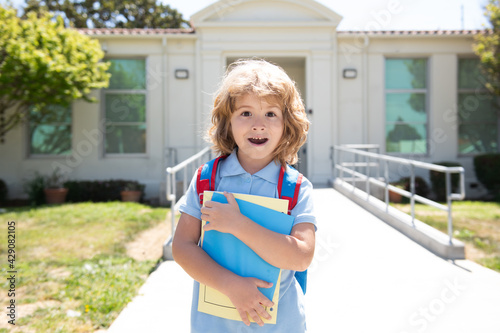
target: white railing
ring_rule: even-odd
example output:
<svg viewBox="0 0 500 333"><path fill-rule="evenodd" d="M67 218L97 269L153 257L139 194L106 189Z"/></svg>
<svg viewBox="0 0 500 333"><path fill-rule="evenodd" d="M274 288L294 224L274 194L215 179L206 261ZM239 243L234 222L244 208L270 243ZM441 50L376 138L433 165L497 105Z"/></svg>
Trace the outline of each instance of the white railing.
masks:
<svg viewBox="0 0 500 333"><path fill-rule="evenodd" d="M365 183L365 187L364 191L367 193L367 201L370 197L370 186L373 185L384 188L385 207L387 213L389 210L389 191L395 192L410 199L411 207L411 221L414 226L415 214L415 202L419 202L442 210L448 212L448 223L447 227L450 245L452 243L453 235L452 200L463 200L465 196L464 167L449 167L386 155L370 152L365 150L378 148L373 145L344 145L333 147L333 164L334 178L338 178L346 182L351 181L352 189L358 188L363 190L357 183L361 181ZM444 173L446 182L446 205L437 202L416 194L415 191L415 183L416 169L420 169L431 170ZM410 171L410 192L389 184L389 163L407 167ZM452 193L451 174L460 174L459 187L459 193ZM344 177L344 173L349 174L349 179ZM383 176L380 175L382 170Z"/></svg>
<svg viewBox="0 0 500 333"><path fill-rule="evenodd" d="M176 214L178 210L178 203L182 197L177 200L177 176L181 171L182 173L183 196L184 195L196 169L201 165L209 160L210 160L212 153L210 148L208 146L196 154L176 165L172 167L168 167L166 170L166 199L171 202L171 235L164 245L163 254L164 259L173 259L171 253L171 247L176 225Z"/></svg>

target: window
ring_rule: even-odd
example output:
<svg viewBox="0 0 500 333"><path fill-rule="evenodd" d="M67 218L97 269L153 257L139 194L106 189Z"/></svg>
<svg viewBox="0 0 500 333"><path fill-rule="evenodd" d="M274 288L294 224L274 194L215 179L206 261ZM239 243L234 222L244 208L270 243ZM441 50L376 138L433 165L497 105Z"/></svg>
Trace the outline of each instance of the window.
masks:
<svg viewBox="0 0 500 333"><path fill-rule="evenodd" d="M71 153L72 129L72 118L71 109L67 107L53 105L46 107L45 111L32 106L29 111L29 150L31 155L62 155Z"/></svg>
<svg viewBox="0 0 500 333"><path fill-rule="evenodd" d="M108 89L103 90L104 96L103 102L105 122L105 154L142 154L146 153L146 66L144 59L110 59L111 65L109 71L111 75L109 87Z"/></svg>
<svg viewBox="0 0 500 333"><path fill-rule="evenodd" d="M474 154L498 151L498 120L497 109L495 106L493 96L488 93L481 82L485 81L479 70L479 59L475 58L464 58L458 60L458 150L460 154Z"/></svg>
<svg viewBox="0 0 500 333"><path fill-rule="evenodd" d="M427 59L386 59L385 68L385 91L386 113L386 152L391 153L422 154L427 153Z"/></svg>

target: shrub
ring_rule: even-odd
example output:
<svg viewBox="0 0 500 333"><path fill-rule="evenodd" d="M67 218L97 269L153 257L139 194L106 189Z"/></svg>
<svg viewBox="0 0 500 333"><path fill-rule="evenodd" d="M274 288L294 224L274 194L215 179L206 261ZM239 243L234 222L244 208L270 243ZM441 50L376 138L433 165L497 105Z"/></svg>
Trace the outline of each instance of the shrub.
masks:
<svg viewBox="0 0 500 333"><path fill-rule="evenodd" d="M1 178L0 180L0 204L4 204L6 202L7 198L8 189L6 184Z"/></svg>
<svg viewBox="0 0 500 333"><path fill-rule="evenodd" d="M427 197L429 193L429 187L427 183L422 177L416 175L415 180L415 194L416 194L423 197ZM411 179L410 177L406 177L401 180L404 182L404 189L407 191L411 192L411 187L410 189L411 183Z"/></svg>
<svg viewBox="0 0 500 333"><path fill-rule="evenodd" d="M496 201L500 201L500 154L496 153L496 154L484 154L475 156L473 161L474 161L475 174L479 182L485 186L492 195L494 195Z"/></svg>
<svg viewBox="0 0 500 333"><path fill-rule="evenodd" d="M415 194L416 194L426 198L429 193L429 187L427 183L422 177L416 175L415 180ZM394 183L391 184L398 187L399 187L409 192L411 192L411 177L402 177L398 182ZM407 203L411 200L408 198L403 196L401 200L402 203Z"/></svg>
<svg viewBox="0 0 500 333"><path fill-rule="evenodd" d="M437 201L446 201L446 173L430 170L430 176L431 186L434 193ZM451 174L451 192L457 192L458 190L460 175L458 174ZM448 161L444 161L442 162L433 162L435 164L448 167L461 166L458 162Z"/></svg>
<svg viewBox="0 0 500 333"><path fill-rule="evenodd" d="M24 181L23 187L24 191L28 194L30 204L35 206L44 204L45 202L44 187L45 189L46 178L36 171L33 178Z"/></svg>
<svg viewBox="0 0 500 333"><path fill-rule="evenodd" d="M144 189L145 186L136 181L126 180L115 180L93 181L82 181L68 181L64 183L64 187L68 188L67 202L84 202L88 201L97 202L118 201L121 199L120 192L127 187L135 187Z"/></svg>

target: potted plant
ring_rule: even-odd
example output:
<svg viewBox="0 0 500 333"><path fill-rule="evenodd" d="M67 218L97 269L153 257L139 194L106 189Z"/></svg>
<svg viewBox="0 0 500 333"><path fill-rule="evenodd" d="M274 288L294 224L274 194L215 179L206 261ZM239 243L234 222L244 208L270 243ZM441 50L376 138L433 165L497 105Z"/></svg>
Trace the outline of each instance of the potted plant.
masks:
<svg viewBox="0 0 500 333"><path fill-rule="evenodd" d="M402 201L403 196L399 193L389 190L389 201L395 203L401 203ZM405 183L402 181L397 181L399 182L391 183L391 185L403 190L405 189Z"/></svg>
<svg viewBox="0 0 500 333"><path fill-rule="evenodd" d="M120 193L121 197L121 200L125 202L139 202L141 198L145 185L141 184L137 182L128 182Z"/></svg>
<svg viewBox="0 0 500 333"><path fill-rule="evenodd" d="M60 204L65 202L68 191L68 189L64 187L64 176L60 172L59 168L55 168L52 174L45 179L45 186L44 190L45 198L47 204Z"/></svg>
<svg viewBox="0 0 500 333"><path fill-rule="evenodd" d="M429 192L429 188L426 181L420 176L415 176L415 194L419 195L426 198ZM397 181L390 184L398 188L411 192L411 177L404 177ZM408 203L409 201L408 197L404 197L404 196L398 193L389 190L389 201L396 203Z"/></svg>

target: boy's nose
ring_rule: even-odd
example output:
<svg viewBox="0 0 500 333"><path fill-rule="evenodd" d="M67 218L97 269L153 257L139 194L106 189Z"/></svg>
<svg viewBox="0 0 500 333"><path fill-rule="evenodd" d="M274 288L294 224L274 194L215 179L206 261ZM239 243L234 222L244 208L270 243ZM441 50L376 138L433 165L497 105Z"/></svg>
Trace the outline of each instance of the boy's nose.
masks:
<svg viewBox="0 0 500 333"><path fill-rule="evenodd" d="M257 124L254 124L252 128L255 131L262 130L266 129L265 128L264 124L260 123L255 123Z"/></svg>
<svg viewBox="0 0 500 333"><path fill-rule="evenodd" d="M261 117L256 117L254 120L254 122L252 128L254 130L264 130L265 128L264 119L259 118Z"/></svg>

